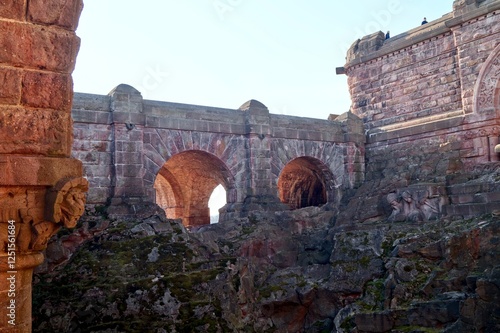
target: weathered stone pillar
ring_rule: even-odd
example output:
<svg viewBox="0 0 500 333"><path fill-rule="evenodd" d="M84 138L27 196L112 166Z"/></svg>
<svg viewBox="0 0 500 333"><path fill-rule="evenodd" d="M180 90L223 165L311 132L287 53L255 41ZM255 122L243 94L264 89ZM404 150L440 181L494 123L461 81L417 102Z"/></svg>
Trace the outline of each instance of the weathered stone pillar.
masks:
<svg viewBox="0 0 500 333"><path fill-rule="evenodd" d="M83 4L81 0L21 0L0 3L0 207L0 332L31 332L31 281L33 268L43 261L42 251L46 246L48 239L63 225L72 228L83 212L88 182L82 178L82 167L80 162L70 158L72 134L71 106L73 93L71 76L79 46L79 39L74 33Z"/></svg>
<svg viewBox="0 0 500 333"><path fill-rule="evenodd" d="M271 136L270 117L268 108L263 104L255 100L250 100L242 105L239 109L246 112L245 117L245 123L248 142L246 146L246 154L248 166L248 177L246 180L246 187L243 192L245 196L242 209L243 214L249 211L268 210L286 210L289 208L280 202L272 185L271 158Z"/></svg>
<svg viewBox="0 0 500 333"><path fill-rule="evenodd" d="M135 213L138 207L149 201L144 186L143 140L144 134L145 116L143 112L143 98L140 92L131 86L124 84L120 84L109 93L111 100L112 149L112 154L114 169L112 176L113 187L111 205L107 212L113 216L127 216Z"/></svg>

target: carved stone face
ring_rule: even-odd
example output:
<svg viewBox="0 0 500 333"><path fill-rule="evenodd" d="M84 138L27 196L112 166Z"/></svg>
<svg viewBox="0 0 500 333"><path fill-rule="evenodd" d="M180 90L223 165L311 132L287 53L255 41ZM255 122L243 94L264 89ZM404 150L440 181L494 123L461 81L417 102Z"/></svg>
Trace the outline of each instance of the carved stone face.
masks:
<svg viewBox="0 0 500 333"><path fill-rule="evenodd" d="M47 201L47 205L49 210L46 219L52 222L61 223L66 227L71 228L75 226L77 221L83 213L86 199L85 194L88 189L88 183L86 179L82 178L75 178L77 179L68 180L58 185L48 194Z"/></svg>
<svg viewBox="0 0 500 333"><path fill-rule="evenodd" d="M74 187L69 189L60 205L61 213L61 221L66 227L71 228L75 226L78 219L84 213L85 199L85 193L81 187Z"/></svg>

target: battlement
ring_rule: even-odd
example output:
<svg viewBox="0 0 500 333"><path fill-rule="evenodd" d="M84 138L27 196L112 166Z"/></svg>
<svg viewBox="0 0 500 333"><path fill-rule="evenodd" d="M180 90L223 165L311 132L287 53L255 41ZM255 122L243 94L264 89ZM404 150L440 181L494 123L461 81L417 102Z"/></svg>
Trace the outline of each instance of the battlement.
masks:
<svg viewBox="0 0 500 333"><path fill-rule="evenodd" d="M347 52L346 63L343 67L337 69L340 75L347 69L357 65L390 55L396 52L403 52L423 42L438 38L447 33L451 33L453 28L457 26L470 23L473 20L489 14L494 15L494 12L500 9L500 2L493 0L472 1L455 1L453 12L444 15L440 18L385 40L385 34L381 31L373 33L355 41Z"/></svg>

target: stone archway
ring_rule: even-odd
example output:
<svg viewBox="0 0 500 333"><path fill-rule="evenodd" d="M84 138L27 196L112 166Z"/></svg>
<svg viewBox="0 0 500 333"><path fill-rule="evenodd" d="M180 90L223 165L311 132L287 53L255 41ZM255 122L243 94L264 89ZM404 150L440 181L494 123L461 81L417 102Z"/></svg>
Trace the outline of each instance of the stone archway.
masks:
<svg viewBox="0 0 500 333"><path fill-rule="evenodd" d="M213 191L218 185L222 185L228 194L234 187L234 183L232 175L223 162L215 156L209 153L199 150L189 150L177 154L171 157L160 169L153 184L156 191L156 203L164 209L168 218L181 218L185 226L198 226L210 224L210 214L208 203L210 197ZM231 202L233 196L227 195L227 203Z"/></svg>
<svg viewBox="0 0 500 333"><path fill-rule="evenodd" d="M474 89L474 101L473 106L475 115L481 118L485 124L478 133L479 138L475 147L477 151L482 151L485 153L480 162L499 162L500 145L499 130L498 125L500 125L500 44L492 52L481 67Z"/></svg>
<svg viewBox="0 0 500 333"><path fill-rule="evenodd" d="M497 122L500 122L499 106L500 92L500 45L498 45L492 52L486 60L481 69L474 89L474 112L479 113L486 114L490 113L497 118Z"/></svg>
<svg viewBox="0 0 500 333"><path fill-rule="evenodd" d="M326 165L316 158L310 157L299 157L286 164L281 173L278 180L278 189L280 201L287 205L292 209L297 209L312 206L320 206L330 201L333 201L332 194L328 192L329 185L333 179L333 175Z"/></svg>

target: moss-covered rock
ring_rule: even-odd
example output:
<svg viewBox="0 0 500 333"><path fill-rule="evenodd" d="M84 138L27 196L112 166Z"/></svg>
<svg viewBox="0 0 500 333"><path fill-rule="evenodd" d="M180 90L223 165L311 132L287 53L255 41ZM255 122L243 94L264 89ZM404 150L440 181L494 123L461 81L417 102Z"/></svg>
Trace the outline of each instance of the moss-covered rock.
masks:
<svg viewBox="0 0 500 333"><path fill-rule="evenodd" d="M76 248L67 263L57 266L50 272L39 272L35 275L33 317L34 332L338 332L383 331L392 332L473 332L498 327L500 268L500 222L497 217L487 216L478 219L417 223L386 223L382 221L364 224L356 228L336 227L330 211L323 215L316 210L307 223L307 212L289 212L209 226L188 233L179 222L156 216L136 221L107 221L108 228L101 228L102 221L87 226L88 239ZM52 241L60 246L68 235L64 233Z"/></svg>

